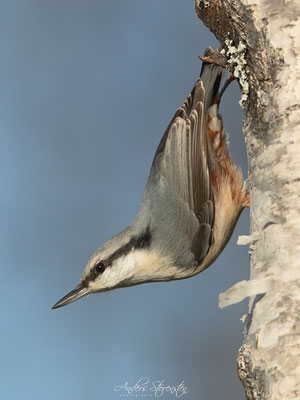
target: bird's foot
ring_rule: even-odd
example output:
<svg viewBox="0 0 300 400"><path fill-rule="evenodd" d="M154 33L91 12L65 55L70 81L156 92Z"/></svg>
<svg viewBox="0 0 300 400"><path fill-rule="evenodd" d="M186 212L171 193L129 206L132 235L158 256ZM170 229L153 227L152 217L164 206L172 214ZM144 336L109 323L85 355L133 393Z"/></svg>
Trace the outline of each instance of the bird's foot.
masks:
<svg viewBox="0 0 300 400"><path fill-rule="evenodd" d="M199 56L198 57L202 62L207 63L214 64L224 67L222 68L226 68L227 62L227 58L225 54L225 51L221 46L214 51L213 51L211 47L206 48L205 52L203 57Z"/></svg>

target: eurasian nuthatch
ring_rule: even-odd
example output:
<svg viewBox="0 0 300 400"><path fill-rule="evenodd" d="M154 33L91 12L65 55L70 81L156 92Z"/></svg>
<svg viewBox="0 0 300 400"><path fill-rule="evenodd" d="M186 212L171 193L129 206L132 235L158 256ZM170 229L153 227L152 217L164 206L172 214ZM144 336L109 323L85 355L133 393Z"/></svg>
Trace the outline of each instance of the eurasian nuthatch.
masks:
<svg viewBox="0 0 300 400"><path fill-rule="evenodd" d="M53 308L62 307L90 293L99 292L150 282L177 280L194 276L209 266L223 250L230 238L242 209L249 204L249 195L243 182L241 172L233 162L228 151L225 133L218 111L219 101L219 89L225 70L222 66L204 61L200 76L183 105L177 110L166 131L157 149L137 215L131 225L99 247L88 262L78 286L54 305Z"/></svg>

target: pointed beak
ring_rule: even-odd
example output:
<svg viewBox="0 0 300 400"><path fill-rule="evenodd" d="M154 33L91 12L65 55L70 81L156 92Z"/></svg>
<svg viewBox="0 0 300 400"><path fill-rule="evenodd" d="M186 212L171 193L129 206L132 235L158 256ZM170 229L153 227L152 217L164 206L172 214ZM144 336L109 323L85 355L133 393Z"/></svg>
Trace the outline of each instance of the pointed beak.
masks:
<svg viewBox="0 0 300 400"><path fill-rule="evenodd" d="M66 295L53 306L52 309L54 309L62 307L67 305L71 303L88 294L89 292L87 287L84 287L80 285L79 284L76 288Z"/></svg>

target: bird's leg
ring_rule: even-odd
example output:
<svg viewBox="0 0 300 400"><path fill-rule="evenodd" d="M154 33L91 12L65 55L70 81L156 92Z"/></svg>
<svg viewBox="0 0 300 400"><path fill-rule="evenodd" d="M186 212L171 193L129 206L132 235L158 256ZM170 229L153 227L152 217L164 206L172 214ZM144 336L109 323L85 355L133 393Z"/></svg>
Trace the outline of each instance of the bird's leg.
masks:
<svg viewBox="0 0 300 400"><path fill-rule="evenodd" d="M243 207L246 207L250 209L250 193L247 191L246 193L243 201L242 204Z"/></svg>
<svg viewBox="0 0 300 400"><path fill-rule="evenodd" d="M245 207L249 208L250 210L250 194L249 190L250 188L249 181L249 177L245 180L244 184L246 188L246 190L244 198L242 202L242 206Z"/></svg>
<svg viewBox="0 0 300 400"><path fill-rule="evenodd" d="M229 73L228 77L224 85L219 94L219 100L221 100L221 98L227 88L231 82L235 80L237 78L231 73L233 72L229 72Z"/></svg>

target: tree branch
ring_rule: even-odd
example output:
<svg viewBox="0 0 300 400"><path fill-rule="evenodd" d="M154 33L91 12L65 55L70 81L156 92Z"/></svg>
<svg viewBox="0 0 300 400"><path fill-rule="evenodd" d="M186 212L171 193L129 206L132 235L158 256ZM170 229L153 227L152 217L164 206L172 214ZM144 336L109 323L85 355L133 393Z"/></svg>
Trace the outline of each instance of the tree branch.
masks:
<svg viewBox="0 0 300 400"><path fill-rule="evenodd" d="M250 246L251 266L250 281L237 284L221 297L221 304L231 304L250 295L249 313L246 319L245 339L238 356L238 374L244 386L247 399L268 399L277 400L299 398L300 394L300 248L300 137L299 133L300 115L300 4L298 0L196 0L196 13L218 39L225 50L227 61L240 83L244 110L244 129L249 165L249 181L251 192L251 236L240 241Z"/></svg>

